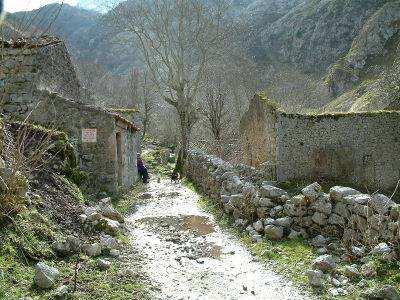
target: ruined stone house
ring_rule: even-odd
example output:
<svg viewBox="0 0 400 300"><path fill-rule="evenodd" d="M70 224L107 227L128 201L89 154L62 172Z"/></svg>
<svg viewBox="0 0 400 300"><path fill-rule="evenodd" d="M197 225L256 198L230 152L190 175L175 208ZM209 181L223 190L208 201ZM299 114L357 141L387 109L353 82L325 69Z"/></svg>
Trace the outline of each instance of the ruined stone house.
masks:
<svg viewBox="0 0 400 300"><path fill-rule="evenodd" d="M279 181L316 180L334 180L366 189L373 192L378 190L388 192L393 192L400 178L400 111L387 111L323 114L305 114L287 113L265 97L257 94L251 101L248 109L241 121L241 130L245 160L249 164L256 167L265 164L273 165L271 176Z"/></svg>
<svg viewBox="0 0 400 300"><path fill-rule="evenodd" d="M139 128L131 121L119 114L105 109L85 104L89 95L81 86L67 50L63 42L55 38L44 38L34 41L21 40L12 42L2 42L3 48L0 67L0 84L2 107L2 114L9 119L26 119L30 122L60 129L68 133L77 151L77 156L82 170L88 173L90 179L86 184L88 192L116 192L119 187L128 187L138 180L136 157L139 150Z"/></svg>

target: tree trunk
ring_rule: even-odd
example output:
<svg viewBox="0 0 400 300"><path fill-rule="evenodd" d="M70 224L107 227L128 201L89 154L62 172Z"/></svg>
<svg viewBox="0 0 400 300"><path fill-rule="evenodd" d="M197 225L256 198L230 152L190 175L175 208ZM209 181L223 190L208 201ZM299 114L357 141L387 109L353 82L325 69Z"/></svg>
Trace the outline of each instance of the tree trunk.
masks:
<svg viewBox="0 0 400 300"><path fill-rule="evenodd" d="M188 154L191 128L190 123L187 116L187 113L182 113L181 115L180 113L181 132L180 149L178 155L177 162L175 167L175 171L179 172L180 174L184 176L186 170L185 170Z"/></svg>

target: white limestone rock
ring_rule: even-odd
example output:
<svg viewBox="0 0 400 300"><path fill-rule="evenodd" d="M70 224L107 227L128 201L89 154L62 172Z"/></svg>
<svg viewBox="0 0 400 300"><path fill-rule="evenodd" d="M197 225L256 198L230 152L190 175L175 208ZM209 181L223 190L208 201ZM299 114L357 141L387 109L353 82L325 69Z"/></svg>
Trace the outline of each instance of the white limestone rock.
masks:
<svg viewBox="0 0 400 300"><path fill-rule="evenodd" d="M276 199L280 198L282 196L288 196L288 193L282 189L275 187L271 185L266 184L262 184L261 189L260 187L260 192L262 196L267 198Z"/></svg>
<svg viewBox="0 0 400 300"><path fill-rule="evenodd" d="M347 187L339 186L335 186L331 188L329 193L330 195L331 200L338 202L342 200L345 197L351 195L361 194L362 193L354 189Z"/></svg>
<svg viewBox="0 0 400 300"><path fill-rule="evenodd" d="M320 195L322 192L322 187L316 182L313 183L302 189L302 193L308 200L313 201L317 199Z"/></svg>

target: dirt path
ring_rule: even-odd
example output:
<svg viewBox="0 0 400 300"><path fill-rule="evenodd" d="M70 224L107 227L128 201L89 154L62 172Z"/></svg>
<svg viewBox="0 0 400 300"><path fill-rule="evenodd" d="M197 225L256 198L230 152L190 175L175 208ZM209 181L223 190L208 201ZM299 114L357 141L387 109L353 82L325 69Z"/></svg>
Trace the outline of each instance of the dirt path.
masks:
<svg viewBox="0 0 400 300"><path fill-rule="evenodd" d="M153 180L149 185L148 190L152 197L133 214L128 218L128 222L135 247L144 257L144 264L143 269L159 289L152 294L153 299L270 299L308 299L296 290L290 282L268 269L255 259L234 237L220 229L212 216L201 209L197 202L199 196L184 186L171 184L168 180L164 180L159 183Z"/></svg>

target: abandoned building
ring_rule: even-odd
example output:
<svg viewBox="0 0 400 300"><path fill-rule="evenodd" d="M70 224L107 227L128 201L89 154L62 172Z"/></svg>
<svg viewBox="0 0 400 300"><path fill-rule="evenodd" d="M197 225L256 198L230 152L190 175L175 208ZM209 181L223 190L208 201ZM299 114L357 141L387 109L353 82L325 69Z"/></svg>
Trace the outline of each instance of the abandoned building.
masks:
<svg viewBox="0 0 400 300"><path fill-rule="evenodd" d="M272 177L279 181L314 180L335 180L366 189L372 192L379 190L393 192L398 184L400 177L400 111L387 111L327 114L298 114L285 112L274 103L262 95L256 95L250 102L249 108L241 120L241 132L246 163L256 167L266 164L272 165Z"/></svg>
<svg viewBox="0 0 400 300"><path fill-rule="evenodd" d="M66 132L77 151L77 155L81 169L89 175L89 180L85 185L88 191L116 192L119 187L128 187L138 180L136 156L140 149L138 127L131 121L119 114L105 109L85 104L89 95L81 86L67 50L63 42L55 38L42 38L35 41L18 40L13 42L2 42L1 47L3 47L0 69L0 83L2 107L2 114L7 119L25 120L52 128L60 129Z"/></svg>

